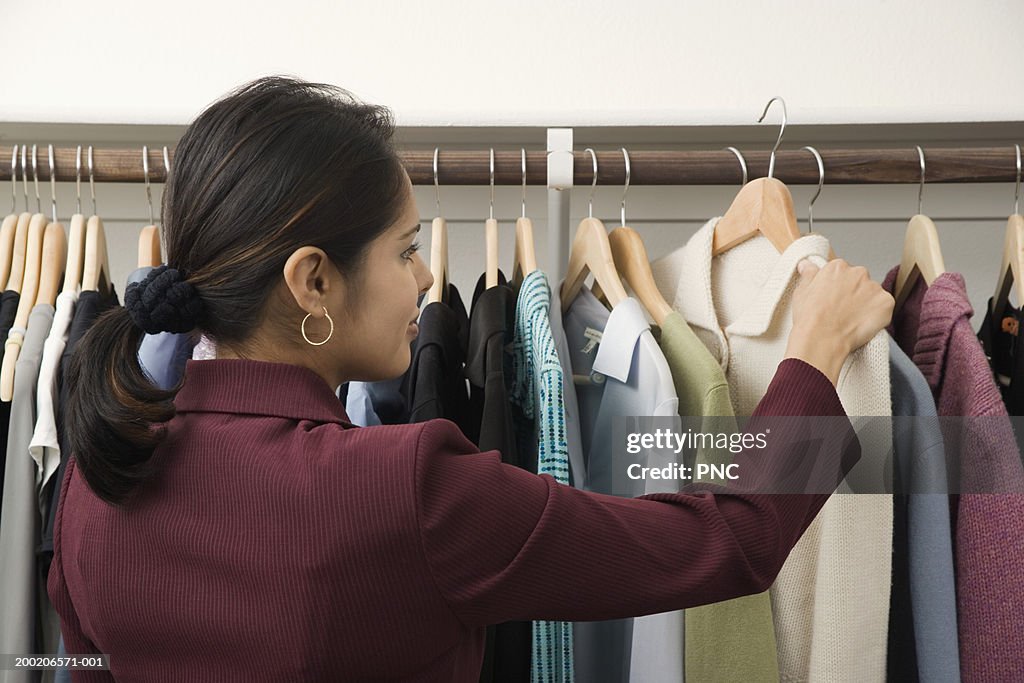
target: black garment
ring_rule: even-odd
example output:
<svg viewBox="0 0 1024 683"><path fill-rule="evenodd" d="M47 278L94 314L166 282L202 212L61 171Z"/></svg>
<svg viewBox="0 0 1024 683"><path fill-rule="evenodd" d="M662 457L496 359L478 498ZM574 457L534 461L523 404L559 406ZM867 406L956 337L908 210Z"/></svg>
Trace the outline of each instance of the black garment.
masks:
<svg viewBox="0 0 1024 683"><path fill-rule="evenodd" d="M1024 313L1008 304L1000 320L994 320L992 314L992 299L990 298L986 306L984 319L978 333L978 337L984 349L1008 412L1012 416L1024 416L1024 354L1017 353L1019 334Z"/></svg>
<svg viewBox="0 0 1024 683"><path fill-rule="evenodd" d="M894 490L893 503L893 526L890 606L888 636L887 681L919 681L912 603L910 599L909 528L907 484L901 475L901 467L895 465L892 469Z"/></svg>
<svg viewBox="0 0 1024 683"><path fill-rule="evenodd" d="M472 301L466 375L470 383L470 401L474 424L479 424L479 437L477 444L481 451L496 449L501 453L503 462L528 469L530 464L521 462L517 446L517 437L508 390L514 380L510 348L514 334L515 295L499 270L499 284L489 289L485 288L486 276L482 274L476 286ZM507 622L488 627L481 681L510 682L519 683L530 680L532 636L532 622Z"/></svg>
<svg viewBox="0 0 1024 683"><path fill-rule="evenodd" d="M48 500L48 518L41 534L41 542L37 551L41 576L41 580L45 583L53 554L53 529L60 488L70 450L66 429L63 428L65 411L69 396L67 384L64 380L70 360L80 340L100 315L111 308L120 305L115 288L111 285L109 293L105 294L95 291L84 291L80 293L68 331L68 338L59 365L56 380L58 441L60 449L60 463L56 472L47 485L44 500Z"/></svg>
<svg viewBox="0 0 1024 683"><path fill-rule="evenodd" d="M15 318L20 299L20 293L13 290L4 290L0 296L0 344L4 344ZM11 408L11 402L0 402L0 439L2 439L2 447L0 447L0 498L2 495L6 464L7 440Z"/></svg>
<svg viewBox="0 0 1024 683"><path fill-rule="evenodd" d="M409 422L422 422L437 418L446 418L456 423L467 437L476 444L479 438L479 423L473 423L464 371L469 337L469 318L455 285L449 285L446 300L427 304L422 311L419 320L419 331L408 375Z"/></svg>

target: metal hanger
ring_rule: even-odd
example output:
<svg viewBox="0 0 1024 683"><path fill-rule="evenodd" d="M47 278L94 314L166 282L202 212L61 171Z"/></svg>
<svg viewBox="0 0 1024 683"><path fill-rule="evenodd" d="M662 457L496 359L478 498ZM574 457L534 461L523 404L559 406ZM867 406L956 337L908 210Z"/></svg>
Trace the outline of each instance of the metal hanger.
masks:
<svg viewBox="0 0 1024 683"><path fill-rule="evenodd" d="M921 146L916 146L920 161L921 177L918 200L918 213L910 219L906 233L901 261L895 286L895 307L898 311L909 295L918 279L922 278L929 287L936 277L945 272L945 268L937 232L934 222L922 213L923 207L923 194L926 172L925 156Z"/></svg>

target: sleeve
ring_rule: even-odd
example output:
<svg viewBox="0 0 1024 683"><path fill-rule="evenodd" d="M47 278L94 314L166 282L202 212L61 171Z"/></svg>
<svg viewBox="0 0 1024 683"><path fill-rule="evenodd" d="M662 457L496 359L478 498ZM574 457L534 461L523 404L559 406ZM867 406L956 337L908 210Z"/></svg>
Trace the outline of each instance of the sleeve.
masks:
<svg viewBox="0 0 1024 683"><path fill-rule="evenodd" d="M621 618L685 608L763 591L773 582L788 554L831 494L796 494L712 493L713 487L693 493L659 493L633 499L593 493L558 484L550 475L537 475L502 463L498 451L480 452L448 421L427 422L421 432L416 461L416 504L422 547L431 576L453 613L467 626L535 619L577 621ZM859 443L831 382L821 372L800 360L784 359L748 427L760 416L838 416L846 429L839 440L813 441L818 447L811 455L816 469L837 483L860 456ZM759 462L775 462L770 469L791 470L790 451L808 455L805 438L802 449L787 446L792 440L772 440L777 446L758 453Z"/></svg>
<svg viewBox="0 0 1024 683"><path fill-rule="evenodd" d="M60 629L67 655L80 655L101 654L98 649L85 635L71 600L63 572L63 561L61 543L61 528L64 509L64 501L67 488L75 469L75 461L72 456L67 462L65 474L62 483L54 527L54 556L47 579L47 592L60 618ZM111 683L115 680L109 670L70 670L72 680L76 683Z"/></svg>

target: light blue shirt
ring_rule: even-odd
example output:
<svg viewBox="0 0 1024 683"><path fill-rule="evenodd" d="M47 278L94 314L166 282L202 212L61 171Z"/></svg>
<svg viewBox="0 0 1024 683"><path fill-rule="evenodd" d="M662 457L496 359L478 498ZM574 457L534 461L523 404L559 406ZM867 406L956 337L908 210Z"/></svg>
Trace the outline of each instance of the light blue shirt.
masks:
<svg viewBox="0 0 1024 683"><path fill-rule="evenodd" d="M577 400L578 420L567 419L567 426L579 427L579 440L585 473L585 488L590 491L633 497L644 493L642 480L620 485L616 481L626 481L624 477L613 478L612 420L617 417L640 416L673 417L678 416L678 399L668 363L652 334L640 303L629 297L609 312L588 289L583 288L562 319L567 356L559 353L564 375L570 379ZM632 619L574 622L575 669L581 681L620 681L624 683L630 679ZM562 309L556 287L551 298L552 318Z"/></svg>

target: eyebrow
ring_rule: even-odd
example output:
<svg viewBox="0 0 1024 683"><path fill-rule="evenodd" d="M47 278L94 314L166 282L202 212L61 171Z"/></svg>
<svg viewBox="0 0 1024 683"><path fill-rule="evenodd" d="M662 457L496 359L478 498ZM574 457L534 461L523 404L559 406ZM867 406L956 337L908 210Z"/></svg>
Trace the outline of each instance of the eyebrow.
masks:
<svg viewBox="0 0 1024 683"><path fill-rule="evenodd" d="M419 223L418 223L405 233L398 238L403 240L407 238L413 234L419 231L421 227Z"/></svg>

